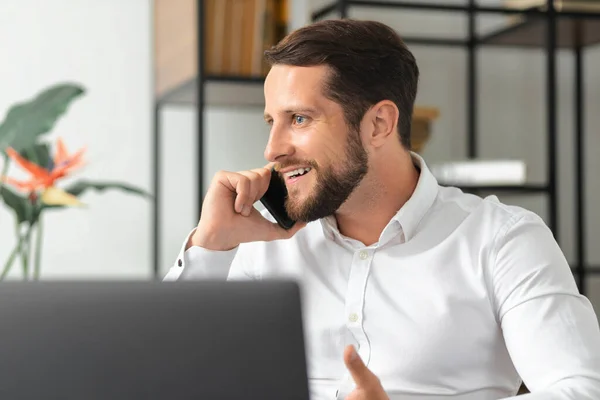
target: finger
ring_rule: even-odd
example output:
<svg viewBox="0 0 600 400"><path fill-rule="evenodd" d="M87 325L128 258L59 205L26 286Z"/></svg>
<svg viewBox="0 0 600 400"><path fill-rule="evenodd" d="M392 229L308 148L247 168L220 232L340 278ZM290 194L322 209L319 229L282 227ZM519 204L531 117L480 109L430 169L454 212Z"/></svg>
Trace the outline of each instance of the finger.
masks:
<svg viewBox="0 0 600 400"><path fill-rule="evenodd" d="M245 216L249 216L253 208L255 202L260 198L259 193L263 184L261 175L255 170L251 170L249 171L244 171L238 172L242 175L248 178L250 183L249 191L248 196L242 207L241 214Z"/></svg>
<svg viewBox="0 0 600 400"><path fill-rule="evenodd" d="M224 173L220 181L224 185L230 190L236 194L234 208L236 212L241 213L250 196L251 186L249 178L241 174L237 173L230 172L228 173Z"/></svg>
<svg viewBox="0 0 600 400"><path fill-rule="evenodd" d="M262 168L253 169L252 171L258 173L261 180L261 184L258 191L258 196L257 200L259 200L266 192L268 188L270 183L271 175L276 165L274 162L270 162Z"/></svg>
<svg viewBox="0 0 600 400"><path fill-rule="evenodd" d="M254 203L262 198L268 189L270 184L271 174L271 169L265 168L259 168L248 171L246 171L243 173L251 179L252 193L253 197L253 201L251 205L249 205L253 207Z"/></svg>
<svg viewBox="0 0 600 400"><path fill-rule="evenodd" d="M258 194L257 194L259 199L265 194L270 184L270 182L272 170L271 168L261 168L256 171L260 176L260 182L261 184L259 188Z"/></svg>
<svg viewBox="0 0 600 400"><path fill-rule="evenodd" d="M379 380L366 366L358 354L353 346L349 345L344 349L344 361L348 370L350 373L357 387L368 389L373 387L379 384Z"/></svg>
<svg viewBox="0 0 600 400"><path fill-rule="evenodd" d="M258 174L260 183L259 188L257 195L257 201L262 197L267 190L269 186L271 177L272 169L271 167L265 167L263 168L257 168L250 171L254 172Z"/></svg>

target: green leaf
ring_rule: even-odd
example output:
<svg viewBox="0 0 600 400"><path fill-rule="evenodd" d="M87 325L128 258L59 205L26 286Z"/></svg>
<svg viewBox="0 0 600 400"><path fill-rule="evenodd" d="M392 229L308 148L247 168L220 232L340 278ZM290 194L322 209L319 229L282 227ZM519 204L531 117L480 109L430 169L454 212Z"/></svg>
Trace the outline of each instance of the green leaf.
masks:
<svg viewBox="0 0 600 400"><path fill-rule="evenodd" d="M0 195L3 199L6 205L10 207L16 214L18 223L20 224L24 222L32 222L36 219L34 206L31 203L27 197L18 194L5 186L0 187Z"/></svg>
<svg viewBox="0 0 600 400"><path fill-rule="evenodd" d="M150 194L143 190L128 184L126 184L115 182L93 182L85 180L80 180L64 189L67 192L76 196L78 196L82 194L89 189L93 189L98 191L102 191L110 189L118 189L129 193L138 195L146 197L152 197Z"/></svg>
<svg viewBox="0 0 600 400"><path fill-rule="evenodd" d="M103 191L113 189L121 190L130 193L150 198L153 196L145 191L131 185L115 182L93 182L86 180L80 180L63 189L64 191L78 197L88 190L91 189L99 191ZM59 209L66 208L66 206L60 205L41 204L41 209Z"/></svg>
<svg viewBox="0 0 600 400"><path fill-rule="evenodd" d="M30 161L44 168L49 170L53 167L52 164L52 159L50 155L50 146L46 143L36 143L35 145L25 148L20 151L21 156Z"/></svg>
<svg viewBox="0 0 600 400"><path fill-rule="evenodd" d="M86 92L83 88L75 84L58 84L48 88L41 92L33 99L29 101L16 104L9 109L5 119L0 125L0 151L4 151L8 146L12 147L17 151L33 146L38 136L48 132L53 128L56 122L66 111L71 102Z"/></svg>

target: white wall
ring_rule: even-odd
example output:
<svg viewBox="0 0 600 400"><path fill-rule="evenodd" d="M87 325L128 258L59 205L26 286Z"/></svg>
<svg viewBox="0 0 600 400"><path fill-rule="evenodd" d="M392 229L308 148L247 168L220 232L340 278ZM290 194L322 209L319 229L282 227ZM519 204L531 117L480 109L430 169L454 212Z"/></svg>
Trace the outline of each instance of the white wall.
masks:
<svg viewBox="0 0 600 400"><path fill-rule="evenodd" d="M45 87L63 81L72 81L82 84L88 93L75 102L55 128L51 137L62 136L70 150L87 145L87 168L77 173L78 177L100 180L119 180L151 190L150 160L152 125L152 23L151 0L0 0L0 47L2 54L0 65L0 119L13 103L31 98ZM102 194L88 193L82 198L88 207L48 213L44 219L45 237L43 248L43 279L146 279L151 276L150 244L151 201L117 192L107 192ZM3 204L0 208L0 263L4 263L15 242L12 216ZM20 278L20 267L15 265L13 278Z"/></svg>
<svg viewBox="0 0 600 400"><path fill-rule="evenodd" d="M546 177L545 152L546 117L545 112L545 58L543 50L485 47L479 51L479 118L480 156L485 157L511 157L524 159L528 166L528 180L533 183L543 183ZM463 158L466 154L466 65L466 53L465 49L420 46L410 45L420 66L421 76L417 104L440 107L441 115L434 125L433 136L423 153L429 163L433 163ZM209 137L205 155L205 182L209 181L213 171L220 169L233 169L262 164L262 149L256 147L265 140L260 108L254 112L233 107L207 110L205 131ZM560 51L558 58L559 185L560 191L560 242L568 258L573 259L575 250L573 200L573 61L570 52ZM585 62L586 76L587 203L588 228L587 241L589 262L600 266L600 249L595 240L600 234L600 211L592 205L600 203L600 186L594 172L600 170L600 113L600 50L600 46L586 50ZM363 9L353 8L349 16L364 19L375 19L389 24L406 36L439 36L451 38L460 38L466 36L466 18L458 14L444 13L427 13L403 10ZM524 206L547 218L546 202L544 195L536 194L523 197L503 195L501 199L507 202ZM326 0L311 0L309 8L296 3L298 12L294 18L308 22L307 12L330 2ZM478 18L479 30L484 31L505 22L505 16L487 16ZM177 239L162 248L171 264L183 239ZM594 302L600 305L600 277L590 279L598 295ZM481 0L479 4L498 5L501 0ZM191 109L188 115L171 116L175 120L193 118ZM182 122L171 121L174 126L166 130L173 133ZM465 0L447 0L452 4L465 4ZM193 220L195 213L186 215L183 219ZM233 140L234 147L226 145L227 139ZM195 177L190 177L189 182L195 182Z"/></svg>

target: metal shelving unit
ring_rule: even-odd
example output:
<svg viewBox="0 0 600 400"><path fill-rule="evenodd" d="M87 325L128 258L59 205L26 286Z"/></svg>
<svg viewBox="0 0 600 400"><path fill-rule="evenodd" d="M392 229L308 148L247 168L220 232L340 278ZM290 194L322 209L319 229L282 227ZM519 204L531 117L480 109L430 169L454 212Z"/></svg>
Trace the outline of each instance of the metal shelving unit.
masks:
<svg viewBox="0 0 600 400"><path fill-rule="evenodd" d="M483 46L496 46L530 48L544 48L546 52L546 74L547 170L547 181L542 185L466 187L467 191L513 194L542 194L548 196L549 208L548 224L559 242L558 203L557 99L556 82L557 65L556 54L561 48L573 51L575 67L575 187L576 226L577 244L575 258L572 266L580 291L585 292L587 274L600 274L600 268L587 265L585 241L585 185L584 99L583 51L585 47L600 43L600 13L576 12L556 12L553 0L546 0L546 9L514 9L479 5L476 0L467 0L464 5L437 3L423 3L419 1L399 1L337 0L313 12L311 18L313 22L330 16L348 18L350 7L363 7L389 9L406 9L454 13L461 13L468 16L468 36L464 39L410 37L402 36L408 45L447 46L467 49L466 89L467 93L467 154L469 158L478 158L477 116L478 77L477 50ZM203 0L197 0L198 36L198 70L195 78L157 99L155 108L154 161L154 188L156 193L154 219L154 274L159 277L160 183L158 177L160 166L160 148L159 115L162 104L186 104L196 106L197 114L198 143L197 154L198 191L196 204L201 204L203 196L203 174L202 155L204 151L204 109L206 105L215 103L244 104L262 102L262 91L263 77L207 76L204 72L205 26L202 22L205 18ZM481 14L519 15L525 18L520 22L482 36L476 35L477 17ZM247 93L242 96L230 95L225 101L219 97L232 91L236 94Z"/></svg>

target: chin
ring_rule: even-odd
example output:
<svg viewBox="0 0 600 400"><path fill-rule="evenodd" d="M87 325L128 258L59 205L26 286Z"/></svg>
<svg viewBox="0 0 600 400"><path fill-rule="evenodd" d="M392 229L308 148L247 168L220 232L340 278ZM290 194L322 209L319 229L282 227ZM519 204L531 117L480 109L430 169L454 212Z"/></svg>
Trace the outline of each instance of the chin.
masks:
<svg viewBox="0 0 600 400"><path fill-rule="evenodd" d="M288 188L288 202L296 207L302 208L313 196L314 188L312 184L309 188L303 188L295 187L290 190Z"/></svg>
<svg viewBox="0 0 600 400"><path fill-rule="evenodd" d="M303 215L305 211L307 203L305 199L299 199L296 197L292 197L287 200L286 205L286 210L292 219L298 220L300 215Z"/></svg>
<svg viewBox="0 0 600 400"><path fill-rule="evenodd" d="M310 196L306 195L300 195L296 193L295 195L289 196L286 202L286 210L289 216L293 219L297 221L306 222L310 222L304 220L304 217L310 209L311 205L311 200Z"/></svg>

